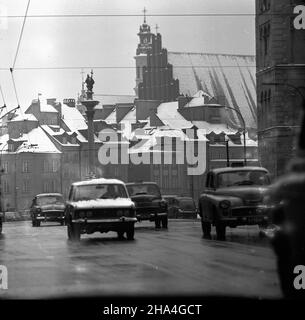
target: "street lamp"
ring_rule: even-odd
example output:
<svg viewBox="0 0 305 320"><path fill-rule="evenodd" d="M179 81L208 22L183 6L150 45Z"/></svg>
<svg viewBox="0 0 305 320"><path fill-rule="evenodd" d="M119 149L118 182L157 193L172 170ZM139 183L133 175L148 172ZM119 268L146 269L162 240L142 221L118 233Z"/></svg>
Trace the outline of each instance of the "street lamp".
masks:
<svg viewBox="0 0 305 320"><path fill-rule="evenodd" d="M304 114L303 117L301 128L301 132L299 138L299 148L304 150L305 148L305 96L300 89L301 89L305 90L305 87L303 86L298 86L298 87L289 83L271 82L263 82L262 85L271 86L285 86L294 89L302 98L302 106Z"/></svg>
<svg viewBox="0 0 305 320"><path fill-rule="evenodd" d="M244 153L243 151L244 155L244 164L247 165L247 161L246 148L246 126L245 121L240 111L232 107L226 106L225 105L225 109L227 109L234 110L239 116L242 122L243 128L243 147Z"/></svg>

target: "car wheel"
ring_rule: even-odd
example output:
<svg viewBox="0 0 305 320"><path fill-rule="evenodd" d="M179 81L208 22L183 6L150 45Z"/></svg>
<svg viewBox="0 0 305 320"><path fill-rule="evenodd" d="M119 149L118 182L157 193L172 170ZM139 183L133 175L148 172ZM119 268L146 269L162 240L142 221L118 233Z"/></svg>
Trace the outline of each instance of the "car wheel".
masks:
<svg viewBox="0 0 305 320"><path fill-rule="evenodd" d="M121 240L125 239L124 238L124 231L120 230L121 231L117 231L118 238Z"/></svg>
<svg viewBox="0 0 305 320"><path fill-rule="evenodd" d="M156 217L155 222L155 228L159 229L160 227L161 229L161 221L159 217Z"/></svg>
<svg viewBox="0 0 305 320"><path fill-rule="evenodd" d="M76 242L80 240L80 226L78 224L74 224L71 222L69 222L67 226L68 238L69 239Z"/></svg>
<svg viewBox="0 0 305 320"><path fill-rule="evenodd" d="M132 224L126 231L127 239L130 240L134 240L134 224Z"/></svg>
<svg viewBox="0 0 305 320"><path fill-rule="evenodd" d="M2 220L0 220L0 234L2 234Z"/></svg>
<svg viewBox="0 0 305 320"><path fill-rule="evenodd" d="M162 228L167 229L168 227L168 217L166 216L162 217L161 220Z"/></svg>
<svg viewBox="0 0 305 320"><path fill-rule="evenodd" d="M36 220L32 220L32 227L36 227Z"/></svg>
<svg viewBox="0 0 305 320"><path fill-rule="evenodd" d="M203 221L202 219L201 223L202 225L203 237L207 239L211 239L211 223L207 221Z"/></svg>
<svg viewBox="0 0 305 320"><path fill-rule="evenodd" d="M222 240L222 241L226 239L226 226L225 224L221 222L217 222L216 225L216 230L217 240Z"/></svg>
<svg viewBox="0 0 305 320"><path fill-rule="evenodd" d="M65 225L65 221L63 219L61 222L60 220L60 225L63 226Z"/></svg>
<svg viewBox="0 0 305 320"><path fill-rule="evenodd" d="M38 220L37 219L35 225L36 223L36 227L40 227L41 222Z"/></svg>

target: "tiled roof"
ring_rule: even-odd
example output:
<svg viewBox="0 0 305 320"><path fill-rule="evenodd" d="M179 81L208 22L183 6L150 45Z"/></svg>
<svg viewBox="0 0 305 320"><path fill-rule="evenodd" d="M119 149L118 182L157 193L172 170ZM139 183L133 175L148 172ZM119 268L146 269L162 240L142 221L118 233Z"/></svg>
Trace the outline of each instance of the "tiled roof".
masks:
<svg viewBox="0 0 305 320"><path fill-rule="evenodd" d="M218 54L192 53L170 52L168 54L169 61L173 66L174 78L179 78L180 92L191 96L199 90L201 90L213 97L220 98L218 103L225 103L227 106L235 108L241 112L248 128L257 128L256 117L257 107L256 103L255 60L255 56ZM230 110L230 125L236 127L240 127L240 123L236 112Z"/></svg>

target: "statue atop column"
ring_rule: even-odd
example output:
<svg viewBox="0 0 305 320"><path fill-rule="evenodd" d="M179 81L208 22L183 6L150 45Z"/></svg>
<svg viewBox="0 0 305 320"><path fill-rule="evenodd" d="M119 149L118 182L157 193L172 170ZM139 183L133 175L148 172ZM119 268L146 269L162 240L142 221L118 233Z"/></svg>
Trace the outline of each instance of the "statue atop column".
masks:
<svg viewBox="0 0 305 320"><path fill-rule="evenodd" d="M87 77L85 81L87 89L87 99L92 99L93 90L93 86L95 82L93 78L93 70L91 70L91 75L90 77L88 73L87 76Z"/></svg>

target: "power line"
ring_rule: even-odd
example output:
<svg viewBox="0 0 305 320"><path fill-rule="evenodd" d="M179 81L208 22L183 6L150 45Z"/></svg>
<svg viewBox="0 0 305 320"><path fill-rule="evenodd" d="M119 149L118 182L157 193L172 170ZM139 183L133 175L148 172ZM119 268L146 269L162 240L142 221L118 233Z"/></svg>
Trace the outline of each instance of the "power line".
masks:
<svg viewBox="0 0 305 320"><path fill-rule="evenodd" d="M26 20L29 7L30 3L30 0L28 0L28 2L26 10L24 17L24 18L20 34L18 41L17 48L15 55L14 61L13 64L12 69L14 69L16 61L18 54L23 33Z"/></svg>
<svg viewBox="0 0 305 320"><path fill-rule="evenodd" d="M85 69L83 68L90 69L136 69L136 66L71 66L63 67L57 66L59 67L18 67L13 70L17 70L23 71L30 70L72 70ZM227 65L219 66L221 65L208 65L210 66L204 65L175 65L172 67L176 69L179 68L256 68L256 65L233 66ZM150 67L150 70L162 69L166 69L166 67ZM1 71L6 71L10 69L8 68L2 68L4 67L0 68Z"/></svg>
<svg viewBox="0 0 305 320"><path fill-rule="evenodd" d="M150 17L254 17L258 15L255 13L168 13L170 14L163 13L158 14L150 14L145 16ZM95 18L102 17L100 18L108 17L112 18L113 17L121 18L122 17L143 17L143 14L38 14L36 15L28 15L27 18ZM286 12L288 13L264 13L263 17L264 16L293 16L293 13ZM0 18L22 18L25 16L19 15L2 15Z"/></svg>

